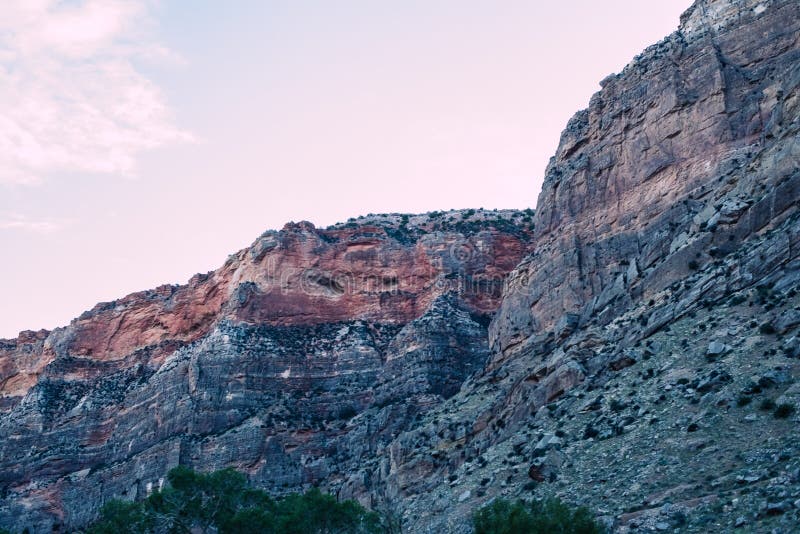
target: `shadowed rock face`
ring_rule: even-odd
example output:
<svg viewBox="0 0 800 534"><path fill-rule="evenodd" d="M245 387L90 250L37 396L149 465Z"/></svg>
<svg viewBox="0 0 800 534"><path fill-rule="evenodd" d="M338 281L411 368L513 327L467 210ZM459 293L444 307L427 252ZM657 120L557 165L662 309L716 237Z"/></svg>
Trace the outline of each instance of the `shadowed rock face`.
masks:
<svg viewBox="0 0 800 534"><path fill-rule="evenodd" d="M555 495L593 508L618 531L683 529L688 532L793 530L800 519L800 388L800 212L800 4L793 0L699 0L683 15L679 30L637 57L621 74L606 78L588 106L570 121L548 169L532 231L521 212L455 212L425 216L374 216L318 231L305 222L267 233L212 274L96 307L63 330L33 333L0 344L0 525L46 530L83 524L111 497L138 498L159 485L168 469L180 463L207 470L234 465L261 486L278 493L317 484L343 498L354 497L371 506L394 508L410 532L468 532L470 512L491 498ZM767 400L797 408L785 418L772 416Z"/></svg>
<svg viewBox="0 0 800 534"><path fill-rule="evenodd" d="M219 271L193 277L186 286L165 286L97 306L61 330L24 333L0 346L0 388L3 414L0 418L0 524L45 530L74 527L93 519L102 503L112 497L139 498L161 483L168 470L182 462L205 470L233 465L249 474L253 481L276 492L322 483L345 487L362 495L366 490L361 461L372 456L427 409L456 394L465 378L482 367L488 356L486 329L491 315L498 305L505 276L530 250L530 216L519 212L470 211L418 216L377 216L319 231L309 223L289 224L282 231L265 233L252 246L230 257Z"/></svg>

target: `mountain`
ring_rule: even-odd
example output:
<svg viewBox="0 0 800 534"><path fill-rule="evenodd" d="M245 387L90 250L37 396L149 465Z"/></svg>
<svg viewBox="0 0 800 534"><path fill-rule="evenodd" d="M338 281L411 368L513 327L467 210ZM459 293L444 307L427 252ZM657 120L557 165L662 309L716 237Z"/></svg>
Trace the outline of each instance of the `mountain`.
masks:
<svg viewBox="0 0 800 534"><path fill-rule="evenodd" d="M468 210L415 215L371 216L321 230L306 222L288 224L280 232L268 231L214 272L193 277L186 286L165 286L94 307L61 330L22 333L17 339L0 342L2 409L0 416L0 485L2 492L1 525L40 532L78 527L95 517L102 503L112 497L139 498L163 484L166 472L180 463L202 469L234 466L248 474L252 481L277 493L314 483L352 492L365 490L359 467L432 407L453 396L466 378L480 369L488 358L488 323L499 304L505 276L531 251L532 212Z"/></svg>
<svg viewBox="0 0 800 534"><path fill-rule="evenodd" d="M182 463L205 471L234 465L260 486L279 493L315 484L338 495L401 514L408 532L469 532L469 514L491 498L555 496L593 508L615 531L791 532L800 520L800 293L800 4L794 0L698 0L681 18L680 29L601 82L602 89L570 120L548 168L536 213L468 211L411 216L372 216L320 231L305 222L265 234L213 273L95 307L62 330L24 334L0 345L0 525L37 530L67 529L90 521L103 501L113 497L136 498L161 485L167 469Z"/></svg>

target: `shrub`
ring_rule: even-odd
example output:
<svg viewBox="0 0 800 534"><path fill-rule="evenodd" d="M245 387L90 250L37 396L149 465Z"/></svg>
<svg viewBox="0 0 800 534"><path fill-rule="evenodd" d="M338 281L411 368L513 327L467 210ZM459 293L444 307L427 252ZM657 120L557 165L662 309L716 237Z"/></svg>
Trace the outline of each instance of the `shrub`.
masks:
<svg viewBox="0 0 800 534"><path fill-rule="evenodd" d="M786 403L782 403L777 405L774 411L773 415L777 418L784 419L789 417L795 412L795 408L792 404Z"/></svg>
<svg viewBox="0 0 800 534"><path fill-rule="evenodd" d="M742 407L747 405L751 403L752 399L752 397L745 395L740 395L737 399L736 404L737 402L737 406Z"/></svg>
<svg viewBox="0 0 800 534"><path fill-rule="evenodd" d="M349 420L356 416L358 413L355 407L351 405L346 405L341 408L338 413L338 419Z"/></svg>
<svg viewBox="0 0 800 534"><path fill-rule="evenodd" d="M745 296L740 294L741 295L736 295L731 298L729 302L729 304L733 305L737 305L741 304L745 302L746 298Z"/></svg>
<svg viewBox="0 0 800 534"><path fill-rule="evenodd" d="M610 409L614 412L619 412L625 409L627 405L623 402L616 399L612 399L609 405Z"/></svg>
<svg viewBox="0 0 800 534"><path fill-rule="evenodd" d="M496 499L473 515L474 534L548 534L552 533L575 534L592 534L604 532L604 528L596 522L588 510L582 507L573 508L556 499L549 499L527 503L520 501L512 502L502 499Z"/></svg>
<svg viewBox="0 0 800 534"><path fill-rule="evenodd" d="M763 323L759 328L760 333L763 334L767 335L771 335L776 333L776 329L774 327L771 323Z"/></svg>
<svg viewBox="0 0 800 534"><path fill-rule="evenodd" d="M245 476L231 468L206 474L195 472L185 467L177 467L168 474L169 485L140 502L111 501L103 507L100 519L87 529L88 534L112 534L164 532L188 532L193 531L246 534L255 533L277 534L345 532L352 533L381 533L381 519L378 514L368 511L354 501L338 502L333 496L321 493L316 487L303 494L292 494L275 501L266 492L248 487Z"/></svg>
<svg viewBox="0 0 800 534"><path fill-rule="evenodd" d="M771 399L765 399L759 404L759 409L763 411L770 411L774 409L776 405L775 406L775 402Z"/></svg>

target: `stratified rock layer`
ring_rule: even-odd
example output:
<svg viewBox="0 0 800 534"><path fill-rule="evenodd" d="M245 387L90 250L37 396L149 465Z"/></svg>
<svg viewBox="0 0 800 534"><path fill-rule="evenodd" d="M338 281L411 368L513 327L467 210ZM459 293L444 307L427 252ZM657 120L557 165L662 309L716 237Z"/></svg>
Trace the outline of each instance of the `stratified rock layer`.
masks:
<svg viewBox="0 0 800 534"><path fill-rule="evenodd" d="M488 357L487 325L499 303L504 277L530 250L530 214L510 211L494 212L472 210L416 216L376 216L318 231L309 223L290 224L278 232L268 232L212 273L194 276L186 286L166 286L96 306L64 328L51 332L27 332L1 345L0 487L3 491L0 524L39 531L80 526L95 517L102 503L113 497L139 498L163 482L166 471L182 462L203 469L237 466L259 484L277 492L310 484L338 485L363 495L366 486L360 464L373 456L423 412L456 393L467 376L481 369ZM377 406L378 413L363 413Z"/></svg>
<svg viewBox="0 0 800 534"><path fill-rule="evenodd" d="M187 286L160 288L93 309L64 330L26 334L0 345L0 438L0 525L46 530L87 523L109 497L137 498L161 484L167 469L180 463L203 469L233 466L246 472L254 483L279 493L313 485L400 515L409 532L469 532L470 513L493 497L555 496L593 508L614 530L790 532L800 521L800 211L800 3L793 0L698 0L682 17L680 29L636 58L621 74L606 78L587 108L570 120L548 169L537 213L454 212L424 216L373 216L320 231L303 222L263 236L214 273L194 278Z"/></svg>
<svg viewBox="0 0 800 534"><path fill-rule="evenodd" d="M536 215L536 254L515 271L493 331L493 343L500 354L530 334L549 331L570 314L580 315L581 325L596 317L609 321L636 298L648 298L673 282L690 274L688 264L699 251L702 255L714 245L733 248L793 205L794 181L798 162L796 139L797 87L800 77L797 2L779 1L768 2L719 0L697 2L683 17L681 29L634 60L620 75L607 77L587 110L577 113L569 123L547 172ZM752 220L749 226L741 222L732 242L722 243L713 230L719 225ZM770 203L755 201L767 193Z"/></svg>
<svg viewBox="0 0 800 534"><path fill-rule="evenodd" d="M800 443L797 439L797 379L800 374L795 323L800 277L800 226L797 206L800 193L800 4L795 1L699 0L683 16L679 30L637 57L621 74L606 78L588 106L570 121L548 168L535 219L535 251L509 275L500 309L490 327L491 362L454 397L426 415L426 425L399 437L393 448L394 469L388 481L418 531L467 531L470 511L494 496L539 496L551 494L592 507L618 530L682 528L690 532L727 531L738 525L756 533L796 527L800 512L794 503L800 496ZM786 402L796 407L787 421L773 414L770 402ZM422 470L427 474L416 481L405 475ZM411 445L426 440L428 448Z"/></svg>

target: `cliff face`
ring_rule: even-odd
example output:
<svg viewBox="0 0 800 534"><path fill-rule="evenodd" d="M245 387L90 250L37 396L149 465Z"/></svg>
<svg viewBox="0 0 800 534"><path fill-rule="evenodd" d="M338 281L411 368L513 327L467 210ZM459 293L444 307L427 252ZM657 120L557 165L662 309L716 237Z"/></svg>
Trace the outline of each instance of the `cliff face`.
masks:
<svg viewBox="0 0 800 534"><path fill-rule="evenodd" d="M254 481L277 492L311 483L343 484L364 491L359 459L372 455L423 411L456 393L464 379L483 365L488 357L486 330L491 315L498 305L505 276L530 250L530 215L518 212L471 211L417 216L377 216L319 231L309 223L289 224L279 232L268 232L212 273L194 276L186 286L165 286L99 305L60 330L25 333L0 345L0 390L3 414L0 418L0 486L2 490L1 524L40 531L82 525L96 514L100 505L111 496L138 498L162 482L167 469L184 462L203 469L233 465L248 473ZM379 413L363 415L370 424L353 424L353 418L371 408Z"/></svg>
<svg viewBox="0 0 800 534"><path fill-rule="evenodd" d="M310 223L290 223L281 231L267 231L247 249L230 257L224 266L215 272L195 276L184 286L164 286L98 305L75 320L69 327L52 332L24 332L15 340L3 340L0 346L0 367L3 371L0 393L7 408L22 398L49 364L60 357L77 357L112 368L126 367L129 356L146 350L148 363L158 367L170 353L207 335L218 321L225 319L240 323L274 325L314 325L359 319L404 324L422 315L438 296L457 291L466 305L477 314L492 313L498 306L505 276L530 249L531 216L515 212L478 212L474 210L433 216L383 216L317 231Z"/></svg>
<svg viewBox="0 0 800 534"><path fill-rule="evenodd" d="M500 309L490 327L490 362L453 398L426 416L428 425L398 438L392 486L398 488L417 523L443 531L468 530L463 519L477 504L497 495L518 496L556 495L591 506L619 531L682 528L691 532L724 531L740 526L758 532L797 525L800 469L796 414L787 421L771 415L771 402L786 403L799 412L797 325L800 236L797 208L800 189L800 5L796 1L699 0L683 15L679 30L637 57L621 74L606 78L587 109L573 116L548 167L535 218L534 252L509 275ZM428 476L413 482L403 474L426 466ZM410 446L418 438L432 444L428 450Z"/></svg>
<svg viewBox="0 0 800 534"><path fill-rule="evenodd" d="M610 320L637 298L649 298L673 282L690 274L687 264L698 251L704 264L710 247L724 245L730 250L792 205L793 179L797 163L794 120L797 116L798 52L797 2L698 1L683 17L680 31L644 52L619 75L607 77L587 110L577 113L569 123L548 168L536 218L536 255L513 273L500 318L493 329L493 343L501 354L528 335L552 330L560 321L574 321L570 314L580 316L579 325L599 316ZM732 242L712 229L740 223ZM765 194L775 195L779 204L754 201Z"/></svg>
<svg viewBox="0 0 800 534"><path fill-rule="evenodd" d="M280 493L316 483L340 496L398 512L411 532L467 532L470 512L490 498L553 495L591 507L618 531L683 529L689 532L791 529L800 521L800 442L796 439L800 399L800 221L800 4L793 0L699 0L683 15L679 30L637 57L622 73L606 78L586 109L570 120L548 170L536 213L453 212L426 216L375 216L320 231L303 222L264 235L214 273L96 307L63 330L32 333L0 343L0 525L46 530L88 522L108 497L138 498L160 484L168 469L180 463L203 469L237 466L259 485ZM772 402L795 408L786 418L772 416Z"/></svg>

